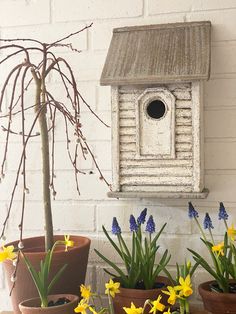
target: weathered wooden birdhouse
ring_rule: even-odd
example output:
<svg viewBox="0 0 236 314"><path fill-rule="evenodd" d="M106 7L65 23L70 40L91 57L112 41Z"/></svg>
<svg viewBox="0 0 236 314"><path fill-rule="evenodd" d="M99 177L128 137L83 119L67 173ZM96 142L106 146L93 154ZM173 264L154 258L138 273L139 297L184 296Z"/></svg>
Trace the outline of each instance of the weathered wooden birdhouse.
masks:
<svg viewBox="0 0 236 314"><path fill-rule="evenodd" d="M209 193L204 187L203 136L203 81L209 79L210 67L210 36L211 22L199 22L181 23L127 27L114 29L112 39L101 78L101 85L112 85L112 143L113 165L113 187L108 196L117 197L203 198Z"/></svg>

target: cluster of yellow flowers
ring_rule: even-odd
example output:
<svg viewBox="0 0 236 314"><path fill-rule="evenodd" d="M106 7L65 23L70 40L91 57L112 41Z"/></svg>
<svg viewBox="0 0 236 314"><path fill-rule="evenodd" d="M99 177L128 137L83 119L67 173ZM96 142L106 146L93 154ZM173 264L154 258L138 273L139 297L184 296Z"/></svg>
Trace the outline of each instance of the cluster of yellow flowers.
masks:
<svg viewBox="0 0 236 314"><path fill-rule="evenodd" d="M100 297L95 293L91 292L91 286L80 285L81 298L82 297L77 307L73 310L77 313L86 314L88 309L94 314L101 314L107 312L107 309L101 306L100 306L99 310L96 309L94 304L90 304L90 299L94 297ZM115 294L120 293L119 286L120 288L120 283L118 282L114 282L111 278L108 283L105 284L105 294L109 295L108 296L109 301L110 297L114 298ZM113 312L111 306L110 308L110 312ZM110 301L109 305L111 305Z"/></svg>
<svg viewBox="0 0 236 314"><path fill-rule="evenodd" d="M165 290L161 291L169 297L167 301L171 306L175 305L175 304L178 299L184 302L193 292L189 273L186 278L180 277L179 280L179 284L173 287L168 285L166 292ZM109 302L110 309L107 309L101 306L98 311L93 304L90 304L90 300L99 295L91 292L91 287L87 286L81 285L80 290L82 298L79 303L77 307L74 309L75 313L87 314L87 309L93 314L102 314L108 312L113 313L113 309L111 303ZM155 314L159 312L163 312L163 314L171 314L171 309L170 307L165 311L166 306L161 303L162 296L160 294L156 300L146 300L146 301L143 307L136 307L132 301L130 307L123 307L125 313L130 314L143 314L146 307L150 305L150 309L149 313ZM116 294L120 292L120 283L114 282L111 278L108 283L105 284L105 294L107 294L109 300L111 296L113 299Z"/></svg>
<svg viewBox="0 0 236 314"><path fill-rule="evenodd" d="M182 302L186 302L186 299L193 293L190 275L189 274L185 277L187 278L180 277L179 280L179 285L173 286L175 287L169 286L167 286L167 291L163 290L162 292L170 297L168 299L167 301L171 306L175 305L175 304L178 299L184 301ZM149 300L145 301L144 307L135 308L137 307L132 303L131 302L131 307L129 308L124 307L125 312L128 314L140 314L144 313L144 310L147 305L151 306L149 313L151 313L156 314L159 310L159 312L163 312L163 314L169 314L171 313L171 309L172 308L168 307L167 311L164 312L164 311L166 307L165 305L161 303L162 296L160 294L157 299L153 301Z"/></svg>
<svg viewBox="0 0 236 314"><path fill-rule="evenodd" d="M215 253L213 252L217 253L217 256L222 255L220 256L224 256L224 241L221 242L217 244L212 246L212 252ZM230 228L229 226L227 229L227 233L228 237L232 240L230 241L235 241L236 233L236 229L234 228L234 224L232 224Z"/></svg>

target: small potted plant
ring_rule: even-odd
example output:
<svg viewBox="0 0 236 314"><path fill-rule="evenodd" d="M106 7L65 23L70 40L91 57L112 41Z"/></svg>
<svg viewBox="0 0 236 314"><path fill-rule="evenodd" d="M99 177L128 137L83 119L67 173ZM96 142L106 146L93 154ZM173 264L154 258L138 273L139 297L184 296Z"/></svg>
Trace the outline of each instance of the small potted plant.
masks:
<svg viewBox="0 0 236 314"><path fill-rule="evenodd" d="M124 271L114 263L97 250L95 249L96 254L114 270L112 271L105 269L106 272L114 278L114 280L120 282L120 293L116 295L113 301L115 312L117 314L123 314L123 307L129 306L131 301L137 305L142 307L147 299L156 299L161 292L161 289L166 286L169 282L168 278L160 276L160 272L166 267L171 257L167 249L157 262L157 254L159 247L157 242L166 225L165 223L155 235L155 223L152 215L148 218L145 229L146 234L144 236L142 228L145 222L147 213L147 209L145 208L136 220L132 214L130 217L130 230L132 234L132 241L131 248L129 249L122 235L121 230L116 218L113 218L112 229L112 234L117 237L117 244L112 238L104 226L103 227L103 232L110 243L122 260L125 271Z"/></svg>
<svg viewBox="0 0 236 314"><path fill-rule="evenodd" d="M193 255L194 260L200 265L212 276L214 280L202 283L199 287L199 292L203 300L205 309L215 314L232 313L236 313L236 252L235 243L236 231L233 225L230 227L227 222L228 218L228 215L222 201L220 204L218 218L224 223L226 231L223 238L220 242L216 242L212 231L213 227L213 223L208 213L205 214L205 216L202 227L198 219L199 215L191 203L189 203L189 217L194 220L200 231L201 235L201 240L205 246L212 263L210 263L194 250L188 249Z"/></svg>
<svg viewBox="0 0 236 314"><path fill-rule="evenodd" d="M64 152L68 155L78 195L80 194L79 183L79 175L84 173L80 167L80 156L85 157L90 156L99 173L100 179L106 181L101 172L84 134L81 122L81 105L85 106L92 115L101 121L80 93L75 75L66 54L59 54L57 49L64 49L76 54L80 52L72 46L70 42L71 38L88 29L91 25L50 43L30 38L0 39L1 46L0 71L2 65L8 70L6 76L3 80L0 90L0 108L1 130L5 136L5 144L2 161L0 165L0 181L4 180L6 172L6 165L9 154L9 149L13 137L17 140L22 150L15 157L16 170L6 216L0 236L1 240L6 241L6 228L12 213L16 192L22 196L21 202L19 206L21 211L19 225L19 241L8 244L23 250L35 268L56 241L62 239L64 236L55 236L53 229L52 200L56 195L56 181L60 179L56 176L55 161L57 140L56 127L64 136ZM44 217L44 223L45 237L36 237L25 239L23 233L25 211L28 195L31 191L29 183L28 161L31 141L38 138L39 142L35 141L41 154L42 184L42 210ZM60 285L54 285L54 292L76 293L80 284L84 282L87 266L90 243L90 238L72 235L71 239L76 244L66 257L68 267ZM18 314L18 303L26 298L35 296L37 292L22 260L20 254L15 265L8 260L4 262L4 266L10 289L14 311ZM56 273L61 266L65 264L65 255L62 249L56 250L51 272ZM54 89L50 81L52 76L61 86ZM69 214L65 207L65 215ZM59 120L63 123L58 126Z"/></svg>
<svg viewBox="0 0 236 314"><path fill-rule="evenodd" d="M196 262L193 268L190 261L182 265L176 264L177 270L175 280L169 273L168 275L171 279L171 285L167 286L167 290L162 290L163 293L169 297L167 301L169 305L167 313L178 314L190 314L189 298L193 292L192 286L191 279L198 265Z"/></svg>
<svg viewBox="0 0 236 314"><path fill-rule="evenodd" d="M55 249L59 246L63 245L65 248L65 252L68 252L68 247L74 247L74 242L68 239L70 238L66 236L64 241L59 240L54 243L52 249L48 250L43 260L40 261L40 266L39 270L36 270L26 255L20 249L16 255L14 246L3 246L0 253L0 261L10 260L14 263L20 254L25 263L34 283L38 293L39 297L26 300L22 301L19 305L19 308L22 314L42 314L40 313L49 314L73 314L75 307L79 299L77 295L68 294L50 295L53 287L63 274L65 270L68 265L66 264L61 267L56 274L51 277L51 266Z"/></svg>

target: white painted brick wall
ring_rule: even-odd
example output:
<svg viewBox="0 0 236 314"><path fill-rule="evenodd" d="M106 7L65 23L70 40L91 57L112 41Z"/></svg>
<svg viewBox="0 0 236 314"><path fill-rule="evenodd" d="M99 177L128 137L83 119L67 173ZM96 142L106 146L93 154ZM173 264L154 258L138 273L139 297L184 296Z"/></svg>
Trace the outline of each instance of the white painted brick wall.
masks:
<svg viewBox="0 0 236 314"><path fill-rule="evenodd" d="M63 48L59 48L60 53L69 59L73 67L81 92L92 108L103 118L106 123L110 124L110 88L99 86L99 79L114 27L134 25L204 20L210 20L212 24L212 72L211 79L205 85L204 99L205 105L205 181L210 193L206 200L198 200L194 202L202 215L208 210L213 219L215 227L214 232L219 239L223 235L224 229L217 219L218 201L224 201L232 218L236 223L236 126L236 0L133 0L129 1L103 0L0 0L0 37L32 37L46 41L52 41L93 22L93 27L72 40L73 45L82 52L78 54L70 54ZM199 238L196 226L189 221L187 215L187 200L124 200L108 199L106 195L107 187L99 180L99 176L95 171L95 165L91 160L81 161L81 167L87 174L80 177L81 194L78 198L73 181L73 174L66 156L62 154L64 142L63 124L58 123L56 131L59 157L56 161L57 171L56 185L57 197L53 204L55 219L55 229L57 233L83 234L89 236L92 241L87 279L87 283L91 283L94 289L104 292L104 282L107 278L102 269L103 265L94 252L93 248L98 248L111 258L119 262L111 250L102 232L103 223L109 230L113 216L117 217L122 227L125 239L130 242L128 218L131 213L137 214L146 206L156 221L157 227L161 226L164 222L168 223L161 239L161 252L168 246L172 256L169 270L173 273L175 261L180 262L188 255L184 247L191 247L205 254ZM39 139L35 138L31 146L28 159L29 167L27 178L30 189L26 210L25 223L25 236L43 234L43 219L41 209L41 174L38 156L40 152ZM111 181L111 155L110 128L106 128L94 119L89 119L88 109L82 105L84 132L99 163L107 178ZM0 224L3 220L10 194L10 187L13 182L19 148L19 138L14 138L10 157L7 164L8 175L0 187ZM17 227L19 222L20 196L17 192L12 216L8 225L8 240L16 239ZM11 308L3 273L0 267L0 310ZM51 88L58 91L58 97L63 98L57 76L53 75L50 79ZM209 278L200 268L195 276L195 285ZM2 145L5 137L0 134L0 155L2 155ZM0 81L7 69L1 69ZM32 92L25 99L30 102L32 98ZM90 170L96 174L89 174Z"/></svg>

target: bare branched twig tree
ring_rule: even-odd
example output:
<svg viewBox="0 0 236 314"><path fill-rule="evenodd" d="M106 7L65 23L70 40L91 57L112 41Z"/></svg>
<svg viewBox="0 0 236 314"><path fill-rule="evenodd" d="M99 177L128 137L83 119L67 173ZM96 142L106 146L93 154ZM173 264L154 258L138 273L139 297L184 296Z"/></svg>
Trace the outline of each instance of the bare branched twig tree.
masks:
<svg viewBox="0 0 236 314"><path fill-rule="evenodd" d="M20 234L20 241L22 241L25 204L26 200L26 195L29 191L27 184L27 165L26 160L28 143L32 137L41 136L42 165L43 179L43 196L45 223L45 249L47 250L53 246L53 227L51 205L51 194L55 198L56 193L54 183L55 171L54 167L55 147L55 128L57 117L62 116L65 124L66 146L68 156L74 170L75 182L79 194L79 183L78 176L81 172L78 162L78 157L81 152L84 158L86 154L90 154L99 173L101 178L107 183L83 134L80 121L80 102L86 105L93 115L106 125L91 108L79 92L75 77L69 62L64 57L58 57L54 50L58 47L63 47L75 52L79 52L70 43L66 43L67 40L83 31L91 26L92 24L80 30L49 44L32 39L0 39L0 52L4 52L4 56L0 61L0 66L11 60L21 57L21 61L15 63L9 71L5 79L1 90L0 99L1 121L6 121L6 125L1 126L6 135L3 158L0 168L1 181L5 176L5 170L9 144L11 135L19 135L21 138L22 148L7 213L0 236L4 238L6 226L11 213L14 198L19 181L20 176L22 175L22 209L21 220L19 224ZM66 101L58 100L54 93L48 87L48 76L53 72L58 75L66 97ZM35 88L35 99L30 104L26 100L26 95L27 91L31 85ZM14 119L20 116L20 130L15 131L12 127ZM3 105L7 91L10 95L7 100L7 112L2 112ZM75 138L75 144L71 142L69 128L72 128ZM34 64L32 60L35 54L40 55L40 61ZM30 126L28 131L26 131L26 119L30 119ZM27 110L34 109L34 115L27 115ZM36 132L37 123L39 127L40 132ZM50 134L51 140L48 139Z"/></svg>

